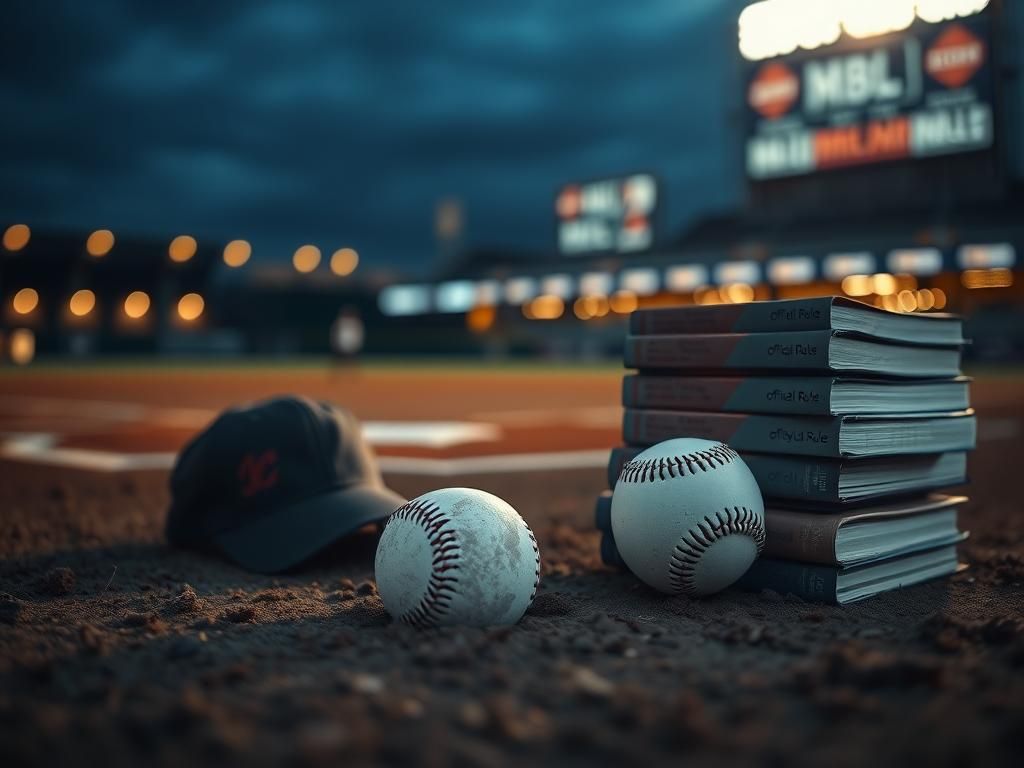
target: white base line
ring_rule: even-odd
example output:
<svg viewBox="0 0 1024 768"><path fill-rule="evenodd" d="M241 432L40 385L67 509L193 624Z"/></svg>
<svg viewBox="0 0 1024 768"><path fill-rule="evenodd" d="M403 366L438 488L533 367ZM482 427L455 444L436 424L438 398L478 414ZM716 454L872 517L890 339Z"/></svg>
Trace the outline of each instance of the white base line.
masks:
<svg viewBox="0 0 1024 768"><path fill-rule="evenodd" d="M506 474L557 470L602 468L607 465L609 450L588 451L557 452L485 456L450 459L436 459L411 457L378 456L378 462L382 471L387 474L420 475L437 477L482 474ZM110 473L145 470L171 470L177 455L172 452L122 453L83 449L55 447L55 438L51 435L36 433L10 437L0 445L0 458L31 462L40 465Z"/></svg>

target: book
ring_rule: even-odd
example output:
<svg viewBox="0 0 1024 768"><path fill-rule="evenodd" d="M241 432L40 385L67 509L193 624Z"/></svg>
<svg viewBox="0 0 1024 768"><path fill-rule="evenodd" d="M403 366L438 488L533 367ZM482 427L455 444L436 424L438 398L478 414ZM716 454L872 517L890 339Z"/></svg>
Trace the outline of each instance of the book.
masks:
<svg viewBox="0 0 1024 768"><path fill-rule="evenodd" d="M809 563L773 558L758 558L744 576L739 579L735 586L751 591L771 590L781 594L791 594L808 601L842 605L871 597L883 592L954 574L960 569L955 543L938 548L873 562L850 568Z"/></svg>
<svg viewBox="0 0 1024 768"><path fill-rule="evenodd" d="M790 504L836 507L889 497L913 494L962 484L967 481L967 453L962 451L941 453L867 458L841 459L741 452L741 457L750 469L766 499L784 499ZM644 450L635 446L622 446L611 450L607 472L608 485L613 489L624 464Z"/></svg>
<svg viewBox="0 0 1024 768"><path fill-rule="evenodd" d="M962 496L936 495L895 504L877 505L846 513L810 512L770 506L765 509L766 542L762 557L789 560L848 568L960 542L967 536L957 528L958 509L967 499ZM598 497L595 509L595 528L602 533L601 551L602 561L609 566L629 569L618 554L611 523L612 492L606 490Z"/></svg>
<svg viewBox="0 0 1024 768"><path fill-rule="evenodd" d="M689 436L724 442L737 451L838 457L934 453L974 449L976 435L976 421L973 410L936 414L921 413L884 416L795 416L632 409L625 409L622 437L626 443L642 446L650 446L668 439Z"/></svg>
<svg viewBox="0 0 1024 768"><path fill-rule="evenodd" d="M624 363L626 368L695 372L798 371L804 374L850 372L897 377L954 377L960 374L960 348L919 346L881 342L846 331L810 331L732 334L628 335L625 342Z"/></svg>
<svg viewBox="0 0 1024 768"><path fill-rule="evenodd" d="M627 407L695 411L712 411L806 415L860 415L928 411L946 412L969 408L969 379L965 377L937 380L891 380L822 376L782 377L715 377L630 374L622 379L622 404Z"/></svg>
<svg viewBox="0 0 1024 768"><path fill-rule="evenodd" d="M676 307L638 310L632 313L630 320L630 332L637 335L695 333L699 334L783 332L824 330L855 331L879 338L921 344L958 345L963 343L962 320L957 316L945 314L903 314L891 312L841 296L815 298L755 302L744 304Z"/></svg>
<svg viewBox="0 0 1024 768"><path fill-rule="evenodd" d="M845 567L849 567L955 543L964 538L957 525L958 508L968 499L961 496L932 495L925 498L860 508L856 510L835 513L768 507L765 512L766 540L762 556Z"/></svg>

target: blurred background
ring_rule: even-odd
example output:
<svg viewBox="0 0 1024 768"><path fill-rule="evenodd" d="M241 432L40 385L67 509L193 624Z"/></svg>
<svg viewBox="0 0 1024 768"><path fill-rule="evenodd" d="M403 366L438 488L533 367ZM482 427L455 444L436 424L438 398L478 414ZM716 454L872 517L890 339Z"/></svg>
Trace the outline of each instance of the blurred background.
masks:
<svg viewBox="0 0 1024 768"><path fill-rule="evenodd" d="M5 364L111 356L465 356L597 359L620 357L626 317L636 307L844 294L899 312L957 311L967 314L973 360L1000 362L1024 358L1024 291L1018 254L1024 245L1024 85L1020 77L1024 8L1011 0L656 0L640 5L526 1L502 9L456 0L433 4L286 2L144 4L99 0L91 3L15 4L0 31L3 166L0 187L0 333Z"/></svg>

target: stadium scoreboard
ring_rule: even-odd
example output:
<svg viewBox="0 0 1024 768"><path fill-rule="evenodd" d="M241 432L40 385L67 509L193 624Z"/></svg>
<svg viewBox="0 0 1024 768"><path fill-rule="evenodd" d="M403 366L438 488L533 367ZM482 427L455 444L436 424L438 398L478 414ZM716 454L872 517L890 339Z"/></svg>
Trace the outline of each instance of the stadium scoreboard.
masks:
<svg viewBox="0 0 1024 768"><path fill-rule="evenodd" d="M558 191L555 204L557 220L557 239L560 253L573 256L597 253L627 253L647 250L655 243L655 222L659 201L659 187L656 178L649 174L634 174L628 176L581 183L566 184Z"/></svg>
<svg viewBox="0 0 1024 768"><path fill-rule="evenodd" d="M990 12L983 10L931 21L912 14L904 28L859 38L850 34L842 19L835 18L836 28L808 50L794 43L773 48L762 41L749 42L759 29L750 25L767 22L764 12L792 12L795 3L771 0L757 4L755 18L747 20L746 50L741 16L741 50L748 59L745 78L746 116L745 159L747 176L754 181L811 174L830 169L988 149L994 143L992 38ZM948 8L985 6L976 0L946 0ZM894 0L888 8L900 7L900 0Z"/></svg>

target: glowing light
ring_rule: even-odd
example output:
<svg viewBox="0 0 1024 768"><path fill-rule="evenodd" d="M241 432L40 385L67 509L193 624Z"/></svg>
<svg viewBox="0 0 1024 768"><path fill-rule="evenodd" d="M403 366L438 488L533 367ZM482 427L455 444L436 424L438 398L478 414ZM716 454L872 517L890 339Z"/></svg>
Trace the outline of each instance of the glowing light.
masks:
<svg viewBox="0 0 1024 768"><path fill-rule="evenodd" d="M592 295L578 298L574 303L573 309L576 317L582 320L588 320L603 317L607 315L609 311L609 303L606 297L599 295Z"/></svg>
<svg viewBox="0 0 1024 768"><path fill-rule="evenodd" d="M382 313L389 316L403 316L425 314L430 310L431 302L431 290L425 285L393 285L382 290L378 299L378 304Z"/></svg>
<svg viewBox="0 0 1024 768"><path fill-rule="evenodd" d="M581 275L578 285L580 295L606 295L612 291L613 285L613 279L611 274L606 272L588 272Z"/></svg>
<svg viewBox="0 0 1024 768"><path fill-rule="evenodd" d="M972 15L984 10L991 0L831 0L761 0L746 7L740 14L738 26L738 43L741 54L748 60L760 60L791 53L798 48L809 50L836 43L843 31L853 37L864 38L903 30L909 27L916 17L931 23Z"/></svg>
<svg viewBox="0 0 1024 768"><path fill-rule="evenodd" d="M633 268L622 271L619 277L620 287L636 294L645 296L657 293L659 286L659 272L653 268Z"/></svg>
<svg viewBox="0 0 1024 768"><path fill-rule="evenodd" d="M897 282L893 275L886 273L878 273L873 276L872 281L872 292L882 296L886 296L894 294L897 289Z"/></svg>
<svg viewBox="0 0 1024 768"><path fill-rule="evenodd" d="M307 244L299 247L294 253L292 260L294 268L301 273L309 273L316 269L320 262L321 258L321 252L316 246Z"/></svg>
<svg viewBox="0 0 1024 768"><path fill-rule="evenodd" d="M467 312L475 306L477 293L476 285L472 281L466 280L458 280L443 283L438 286L435 293L435 306L437 311L447 313L458 313Z"/></svg>
<svg viewBox="0 0 1024 768"><path fill-rule="evenodd" d="M815 260L808 256L793 256L774 259L768 266L769 281L776 285L795 285L807 283L814 279L815 269Z"/></svg>
<svg viewBox="0 0 1024 768"><path fill-rule="evenodd" d="M679 265L671 267L666 271L665 278L666 288L673 292L682 293L690 292L707 283L709 278L707 268L702 265Z"/></svg>
<svg viewBox="0 0 1024 768"><path fill-rule="evenodd" d="M176 263L183 263L188 261L195 255L197 248L197 243L194 237L187 235L179 235L172 240L168 249L168 253L171 260Z"/></svg>
<svg viewBox="0 0 1024 768"><path fill-rule="evenodd" d="M345 247L335 251L332 255L330 262L330 269L336 275L344 277L349 275L354 272L359 262L359 258L358 254L354 249Z"/></svg>
<svg viewBox="0 0 1024 768"><path fill-rule="evenodd" d="M865 275L873 273L877 270L875 255L869 252L855 252L851 253L837 253L828 255L824 261L823 274L830 280L840 280L845 277L853 275Z"/></svg>
<svg viewBox="0 0 1024 768"><path fill-rule="evenodd" d="M91 313L95 306L96 302L96 298L93 291L87 289L83 289L75 292L70 298L68 307L71 314L77 317L83 317Z"/></svg>
<svg viewBox="0 0 1024 768"><path fill-rule="evenodd" d="M243 266L251 257L251 244L242 238L228 242L223 251L223 261L228 267L235 268Z"/></svg>
<svg viewBox="0 0 1024 768"><path fill-rule="evenodd" d="M892 272L924 276L934 275L942 270L942 254L939 249L931 247L923 248L899 249L891 251L888 256L888 268Z"/></svg>
<svg viewBox="0 0 1024 768"><path fill-rule="evenodd" d="M508 280L505 286L505 295L506 301L510 304L524 304L533 298L537 295L537 284L535 279L531 277L516 277Z"/></svg>
<svg viewBox="0 0 1024 768"><path fill-rule="evenodd" d="M151 301L149 295L142 291L134 291L127 296L124 302L124 311L126 316L132 319L139 319L146 315L149 310Z"/></svg>
<svg viewBox="0 0 1024 768"><path fill-rule="evenodd" d="M934 299L934 310L941 310L945 308L947 304L947 298L945 292L939 288L931 289Z"/></svg>
<svg viewBox="0 0 1024 768"><path fill-rule="evenodd" d="M723 287L721 292L726 299L731 303L748 303L754 300L754 290L750 285L743 283L735 283Z"/></svg>
<svg viewBox="0 0 1024 768"><path fill-rule="evenodd" d="M631 291L625 290L621 290L613 293L609 300L609 305L612 311L621 314L627 314L636 310L638 306L638 302L636 294Z"/></svg>
<svg viewBox="0 0 1024 768"><path fill-rule="evenodd" d="M35 310L39 303L39 294L35 289L29 288L23 288L16 293L12 300L12 308L18 314L25 315L29 314Z"/></svg>
<svg viewBox="0 0 1024 768"><path fill-rule="evenodd" d="M859 297L868 295L874 292L873 285L873 278L867 275L855 274L843 278L842 283L842 289L844 293L850 296Z"/></svg>
<svg viewBox="0 0 1024 768"><path fill-rule="evenodd" d="M484 333L492 328L496 319L496 311L493 306L477 306L467 313L466 320L467 328L474 333Z"/></svg>
<svg viewBox="0 0 1024 768"><path fill-rule="evenodd" d="M909 290L901 290L897 296L897 300L901 311L906 312L914 312L918 307L917 297L914 292Z"/></svg>
<svg viewBox="0 0 1024 768"><path fill-rule="evenodd" d="M177 306L177 310L180 317L187 322L193 321L199 318L204 311L205 303L202 297L197 293L188 293L181 297Z"/></svg>
<svg viewBox="0 0 1024 768"><path fill-rule="evenodd" d="M34 333L29 329L15 329L11 334L10 338L9 355L12 362L19 365L25 365L29 363L34 359L36 346Z"/></svg>
<svg viewBox="0 0 1024 768"><path fill-rule="evenodd" d="M115 239L113 233L107 229L100 229L91 233L87 239L86 244L86 250L89 255L98 258L105 256L111 251L115 243Z"/></svg>
<svg viewBox="0 0 1024 768"><path fill-rule="evenodd" d="M564 312L564 302L561 297L551 294L542 294L523 306L523 314L527 319L538 320L552 320L560 318Z"/></svg>
<svg viewBox="0 0 1024 768"><path fill-rule="evenodd" d="M934 308L935 304L935 298L933 292L929 289L925 288L918 291L917 294L917 299L918 309L921 311L928 311Z"/></svg>
<svg viewBox="0 0 1024 768"><path fill-rule="evenodd" d="M969 289L1009 287L1013 285L1013 274L1009 269L1003 268L967 270L961 274L961 281L964 286Z"/></svg>
<svg viewBox="0 0 1024 768"><path fill-rule="evenodd" d="M28 243L31 236L31 232L28 226L23 224L15 224L8 227L3 236L3 244L6 249L11 252L17 252L24 248Z"/></svg>
<svg viewBox="0 0 1024 768"><path fill-rule="evenodd" d="M1011 268L1016 264L1016 252L1014 246L1008 242L989 245L972 244L961 246L958 251L958 264L963 269L996 268L1000 267Z"/></svg>

